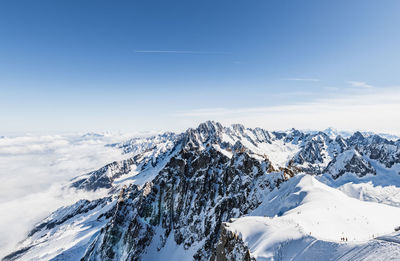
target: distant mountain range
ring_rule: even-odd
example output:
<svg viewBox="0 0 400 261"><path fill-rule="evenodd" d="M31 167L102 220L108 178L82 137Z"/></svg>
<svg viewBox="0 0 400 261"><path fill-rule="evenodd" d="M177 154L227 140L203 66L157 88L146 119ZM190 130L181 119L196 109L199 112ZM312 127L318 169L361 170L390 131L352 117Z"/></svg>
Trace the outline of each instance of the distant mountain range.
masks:
<svg viewBox="0 0 400 261"><path fill-rule="evenodd" d="M353 133L339 132L331 128L324 131L312 132L292 129L287 131L269 131L259 128L251 129L238 124L224 126L217 122L209 121L178 134L168 133L131 139L125 142L107 145L121 149L126 156L125 160L112 162L97 170L78 176L65 185L65 190L69 189L99 193L99 198L93 201L81 200L72 205L61 208L36 225L15 252L9 254L3 260L365 260L386 260L400 256L400 235L395 230L400 224L400 140L394 136L357 132Z"/></svg>

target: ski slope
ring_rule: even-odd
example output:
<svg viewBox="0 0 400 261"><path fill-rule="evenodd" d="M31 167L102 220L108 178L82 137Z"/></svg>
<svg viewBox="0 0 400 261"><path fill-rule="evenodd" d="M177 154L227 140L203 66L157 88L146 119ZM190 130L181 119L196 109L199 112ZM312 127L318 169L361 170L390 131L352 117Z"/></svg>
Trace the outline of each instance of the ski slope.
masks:
<svg viewBox="0 0 400 261"><path fill-rule="evenodd" d="M394 228L400 226L400 208L379 203L362 201L348 196L341 191L326 185L309 175L300 175L293 178L266 196L261 205L247 216L238 219L228 225L229 229L238 234L248 246L253 256L260 260L302 260L327 260L343 258L356 250L372 245L388 247L389 245L396 250L382 252L392 256L393 251L400 251L400 246L397 241L382 240L375 242L377 237L386 238L382 236L394 232ZM385 260L384 256L379 260ZM353 256L357 256L354 252Z"/></svg>

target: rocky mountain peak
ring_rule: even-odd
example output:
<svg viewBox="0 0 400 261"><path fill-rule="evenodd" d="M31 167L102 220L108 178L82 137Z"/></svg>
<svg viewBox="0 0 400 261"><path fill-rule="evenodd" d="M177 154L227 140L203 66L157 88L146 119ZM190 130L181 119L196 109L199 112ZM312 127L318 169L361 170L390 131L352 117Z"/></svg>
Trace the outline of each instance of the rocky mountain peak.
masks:
<svg viewBox="0 0 400 261"><path fill-rule="evenodd" d="M194 129L190 128L186 132L182 134L183 138L184 147L188 149L196 148L201 149L208 144L213 144L217 143L221 138L220 136L224 129L224 128L220 123L212 121L206 121L208 122L201 123L198 127Z"/></svg>
<svg viewBox="0 0 400 261"><path fill-rule="evenodd" d="M358 131L356 132L348 139L348 143L351 145L364 145L367 141L367 140L361 132Z"/></svg>
<svg viewBox="0 0 400 261"><path fill-rule="evenodd" d="M243 216L259 206L264 196L298 174L321 176L325 175L337 180L344 175L352 175L357 178L377 174L372 162L388 169L400 162L400 151L399 146L384 139L372 136L366 137L359 132L346 139L339 135L333 138L324 132L305 133L295 129L282 132L270 132L261 128L250 129L238 124L226 127L217 122L207 121L180 134L168 133L142 138L136 138L122 143L110 145L121 149L127 156L126 160L113 162L76 178L68 186L81 190L94 191L101 189L108 191L108 196L98 204L87 201L82 201L73 206L65 217L55 219L53 215L35 227L26 244L29 248L18 254L34 250L37 242L52 242L54 235L71 225L74 215L81 217L85 215L92 218L77 220L76 225L82 227L94 227L95 232L90 240L86 239L82 253L83 260L115 260L144 259L151 252L155 255L170 245L181 247L197 260L208 260L223 253L220 243L232 239L232 235L225 235L225 239L220 238L225 234L222 224L232 218ZM248 250L244 245L236 249Z"/></svg>
<svg viewBox="0 0 400 261"><path fill-rule="evenodd" d="M362 177L368 174L376 175L376 170L372 167L371 163L366 160L356 149L350 149L345 151L330 162L325 171L331 174L334 179L336 179L346 173L351 173L356 175Z"/></svg>

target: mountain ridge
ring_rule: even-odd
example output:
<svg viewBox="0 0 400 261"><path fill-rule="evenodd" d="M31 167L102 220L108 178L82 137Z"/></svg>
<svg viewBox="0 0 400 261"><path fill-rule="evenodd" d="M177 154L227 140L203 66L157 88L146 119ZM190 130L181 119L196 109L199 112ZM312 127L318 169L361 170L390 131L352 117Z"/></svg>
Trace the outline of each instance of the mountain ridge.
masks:
<svg viewBox="0 0 400 261"><path fill-rule="evenodd" d="M217 122L208 121L179 134L167 133L145 138L137 138L120 143L111 145L122 149L125 154L129 156L126 160L111 163L99 169L73 179L66 187L95 192L101 189L108 190L109 196L99 200L105 204L103 208L90 208L91 202L82 201L83 206L72 207L68 215L57 222L45 221L38 224L21 245L21 250L4 258L7 260L17 259L33 253L41 245L50 244L57 241L56 234L62 236L67 224L77 228L84 226L95 227L93 237L90 241L82 234L78 243L83 260L120 260L139 259L156 251L160 252L172 240L173 244L183 247L182 253L192 253L192 258L199 260L207 260L216 257L218 243L222 234L224 222L245 215L262 204L263 195L279 188L281 184L302 173L329 179L333 182L349 175L355 178L370 178L374 176L385 177L374 166L380 166L395 171L400 161L400 144L375 135L364 136L360 131L347 138L343 138L339 135L332 138L324 132L308 133L293 129L285 132L269 131L259 128L246 128L242 125L236 124L226 127ZM87 219L75 220L81 208L86 209L85 215L97 217L89 226ZM71 252L70 248L63 251L55 250L52 255L55 260ZM246 252L244 245L242 250Z"/></svg>

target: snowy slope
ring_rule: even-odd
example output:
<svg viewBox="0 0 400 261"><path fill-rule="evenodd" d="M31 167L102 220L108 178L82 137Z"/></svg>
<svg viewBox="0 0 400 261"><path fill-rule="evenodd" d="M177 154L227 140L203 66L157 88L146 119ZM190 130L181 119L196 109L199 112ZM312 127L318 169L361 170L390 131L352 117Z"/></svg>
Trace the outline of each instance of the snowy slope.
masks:
<svg viewBox="0 0 400 261"><path fill-rule="evenodd" d="M275 259L282 254L280 249L282 244L291 245L291 249L296 255L297 260L304 260L307 256L311 261L316 251L324 250L327 259L337 258L342 253L349 251L349 249L368 242L372 238L393 232L395 227L400 226L400 208L381 204L362 201L349 197L340 191L330 187L318 181L314 177L306 175L298 175L282 185L280 189L276 189L272 193L268 194L261 205L247 216L238 219L228 225L231 230L239 234L248 245L253 256L260 260ZM346 247L340 247L342 236L348 239ZM283 260L290 260L287 254ZM317 248L318 244L323 246ZM315 245L312 249L311 244Z"/></svg>
<svg viewBox="0 0 400 261"><path fill-rule="evenodd" d="M105 145L103 135L90 134L80 137L76 142L84 142L88 139L97 144L97 149L116 152L107 156L114 159L99 168L83 173L60 186L62 192L93 199L96 201L80 201L69 207L63 207L39 223L11 255L11 259L60 260L127 260L134 257L146 260L158 260L162 258L188 260L192 259L205 260L228 253L232 247L239 252L238 259L247 257L246 243L253 256L289 260L306 260L338 258L342 260L365 258L374 248L378 248L374 253L389 251L397 254L397 235L389 235L398 224L400 200L400 143L376 135L357 132L347 137L343 137L332 129L322 132L303 132L293 129L285 131L269 131L258 128L252 129L238 124L223 126L217 122L209 121L179 134L167 133L135 138ZM222 238L222 224L232 218L240 218L226 225L241 234L240 239L234 237ZM216 248L219 241L227 243L220 245L218 255ZM340 241L341 236L348 239L346 244ZM226 258L235 256L227 254Z"/></svg>
<svg viewBox="0 0 400 261"><path fill-rule="evenodd" d="M30 235L25 241L21 242L21 249L20 251L5 257L5 260L15 260L13 259L23 260L79 260L86 250L86 249L100 229L104 226L110 217L107 213L110 211L115 204L111 198L104 198L92 201L80 200L72 206L61 208L48 217L36 226L29 234Z"/></svg>
<svg viewBox="0 0 400 261"><path fill-rule="evenodd" d="M109 133L97 134L88 134L38 135L8 136L0 139L0 214L0 252L0 258L12 251L17 243L25 238L30 229L44 218L60 207L70 205L81 199L94 199L104 196L103 190L92 193L63 188L68 181L76 176L99 168L110 162L127 158L130 155L122 154L121 148L106 146L106 145L128 139L129 135L113 134Z"/></svg>

